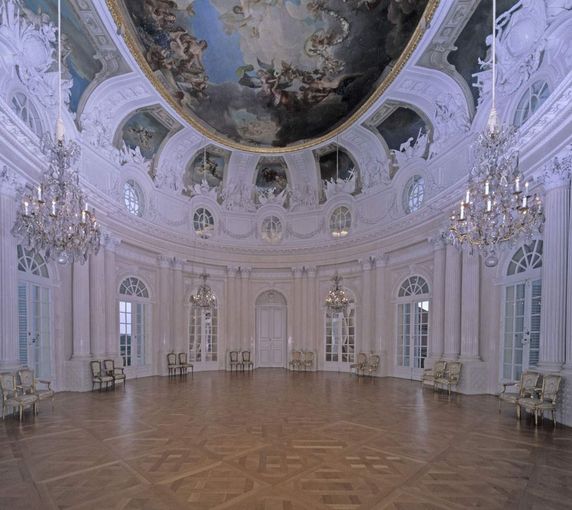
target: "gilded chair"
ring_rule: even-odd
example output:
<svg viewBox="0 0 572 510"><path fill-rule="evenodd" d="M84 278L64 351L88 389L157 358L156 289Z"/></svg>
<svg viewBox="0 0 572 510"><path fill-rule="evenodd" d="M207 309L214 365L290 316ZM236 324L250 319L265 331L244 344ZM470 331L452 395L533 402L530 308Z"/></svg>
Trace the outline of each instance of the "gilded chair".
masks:
<svg viewBox="0 0 572 510"><path fill-rule="evenodd" d="M177 355L173 352L169 352L166 357L167 359L168 376L176 375L176 371L180 368L179 367L177 360Z"/></svg>
<svg viewBox="0 0 572 510"><path fill-rule="evenodd" d="M55 393L51 388L51 381L45 380L40 380L35 378L32 370L27 368L23 368L17 371L17 378L18 386L22 391L23 394L30 394L38 396L38 407L40 402L43 400L51 399L53 409L54 405Z"/></svg>
<svg viewBox="0 0 572 510"><path fill-rule="evenodd" d="M361 352L357 355L356 363L350 364L350 375L353 369L354 371L355 369L356 376L357 374L358 376L361 371L363 373L367 365L367 356L365 353Z"/></svg>
<svg viewBox="0 0 572 510"><path fill-rule="evenodd" d="M21 389L16 383L16 377L10 373L0 373L0 390L2 401L2 419L4 419L6 409L11 408L14 413L17 408L19 411L19 419L22 420L23 413L23 409L28 406L32 406L33 412L36 413L37 409L38 396L34 394L24 394Z"/></svg>
<svg viewBox="0 0 572 510"><path fill-rule="evenodd" d="M371 355L366 365L362 371L364 374L364 376L367 372L367 375L371 376L378 370L380 362L380 356L378 355Z"/></svg>
<svg viewBox="0 0 572 510"><path fill-rule="evenodd" d="M444 360L439 360L434 363L433 368L425 368L422 375L421 382L422 388L425 383L429 384L434 385L435 379L444 377L447 367L447 362Z"/></svg>
<svg viewBox="0 0 572 510"><path fill-rule="evenodd" d="M229 359L230 369L232 373L233 368L233 366L236 371L240 368L242 369L243 367L242 363L239 359L239 351L230 351L229 354Z"/></svg>
<svg viewBox="0 0 572 510"><path fill-rule="evenodd" d="M457 386L460 379L462 364L461 362L447 362L447 368L443 376L444 377L436 377L434 380L434 389L436 390L440 386L441 386L447 389L449 396L451 395L451 388Z"/></svg>
<svg viewBox="0 0 572 510"><path fill-rule="evenodd" d="M94 389L96 384L99 384L99 391L101 391L104 383L105 383L106 390L108 389L110 384L113 383L113 377L105 374L102 370L101 363L98 359L90 361L90 366L92 377L92 392Z"/></svg>
<svg viewBox="0 0 572 510"><path fill-rule="evenodd" d="M521 398L516 401L517 411L517 416L520 420L521 414L521 409L534 414L535 421L535 425L538 425L538 419L539 415L543 418L544 412L550 411L552 415L552 420L555 427L556 425L555 413L561 381L561 376L551 374L543 375L542 387L539 394Z"/></svg>
<svg viewBox="0 0 572 510"><path fill-rule="evenodd" d="M499 395L498 408L498 412L501 413L501 406L502 402L507 402L513 405L516 405L518 399L534 396L537 388L540 376L539 372L527 371L522 373L519 381L506 382L502 384L503 388Z"/></svg>
<svg viewBox="0 0 572 510"><path fill-rule="evenodd" d="M295 369L299 370L302 367L303 363L302 356L302 352L300 351L292 351L292 358L289 362L289 367L290 365L293 370Z"/></svg>
<svg viewBox="0 0 572 510"><path fill-rule="evenodd" d="M186 374L188 373L188 369L190 368L193 375L194 371L194 365L188 362L188 357L186 352L183 352L178 354L178 361L180 373L181 375Z"/></svg>
<svg viewBox="0 0 572 510"><path fill-rule="evenodd" d="M124 371L124 367L116 367L114 359L104 359L103 362L103 370L105 375L113 377L114 388L118 381L120 382L122 381L125 388L126 376Z"/></svg>
<svg viewBox="0 0 572 510"><path fill-rule="evenodd" d="M253 369L253 363L251 360L251 355L250 351L242 351L242 359L243 371L245 367L250 370L252 371Z"/></svg>
<svg viewBox="0 0 572 510"><path fill-rule="evenodd" d="M304 354L303 366L305 371L308 369L312 370L313 369L314 361L314 352L310 351L305 351Z"/></svg>

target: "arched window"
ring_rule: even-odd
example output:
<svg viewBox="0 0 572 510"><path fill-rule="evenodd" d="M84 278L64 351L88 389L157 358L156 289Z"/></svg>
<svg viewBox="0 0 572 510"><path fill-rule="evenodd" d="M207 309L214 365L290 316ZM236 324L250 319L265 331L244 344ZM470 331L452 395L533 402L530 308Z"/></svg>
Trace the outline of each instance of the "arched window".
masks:
<svg viewBox="0 0 572 510"><path fill-rule="evenodd" d="M399 288L397 310L398 321L397 326L397 365L401 367L409 367L415 369L422 369L426 360L429 331L429 312L430 306L429 297L429 286L424 278L420 276L411 276L405 280Z"/></svg>
<svg viewBox="0 0 572 510"><path fill-rule="evenodd" d="M17 246L18 270L25 273L29 273L35 276L41 276L39 277L49 278L49 275L47 265L43 257L39 254L32 250L28 250L19 245Z"/></svg>
<svg viewBox="0 0 572 510"><path fill-rule="evenodd" d="M124 183L123 192L124 202L128 212L136 216L142 217L143 213L143 195L142 191L140 187L133 179L129 179Z"/></svg>
<svg viewBox="0 0 572 510"><path fill-rule="evenodd" d="M541 80L534 83L526 90L518 104L515 115L515 119L514 123L516 127L522 126L540 107L550 95L550 90L547 82Z"/></svg>
<svg viewBox="0 0 572 510"><path fill-rule="evenodd" d="M332 213L330 217L330 232L333 237L344 237L348 235L351 227L352 218L351 217L351 213L348 207L344 206L340 206L335 209Z"/></svg>
<svg viewBox="0 0 572 510"><path fill-rule="evenodd" d="M128 277L123 280L119 289L119 325L120 329L119 346L124 366L128 367L135 366L142 366L146 364L146 346L148 311L148 305L149 291L143 282L139 279L135 277Z"/></svg>
<svg viewBox="0 0 572 510"><path fill-rule="evenodd" d="M49 285L49 274L47 265L42 256L19 245L17 249L18 265L18 319L19 357L20 363L33 369L37 378L52 378L52 362L51 336L52 325L51 292Z"/></svg>
<svg viewBox="0 0 572 510"><path fill-rule="evenodd" d="M199 207L195 212L193 218L193 227L196 234L201 238L206 239L211 237L214 231L214 218L211 212L207 209L203 207Z"/></svg>
<svg viewBox="0 0 572 510"><path fill-rule="evenodd" d="M404 209L407 214L417 211L421 206L423 202L425 193L425 185L423 177L416 174L415 176L411 177L405 186L403 198L403 205Z"/></svg>
<svg viewBox="0 0 572 510"><path fill-rule="evenodd" d="M325 316L325 361L327 366L336 368L339 370L349 370L349 364L354 363L355 357L356 335L356 304L355 299L352 294L348 289L344 289L350 300L345 312L334 312L327 309Z"/></svg>
<svg viewBox="0 0 572 510"><path fill-rule="evenodd" d="M12 97L10 104L11 108L26 125L38 136L42 136L42 129L38 113L35 107L24 93L20 92L16 92Z"/></svg>
<svg viewBox="0 0 572 510"><path fill-rule="evenodd" d="M532 367L537 367L539 360L541 305L542 282L541 273L543 258L543 241L535 240L518 248L514 253L508 265L507 271L508 283L505 288L504 311L504 340L502 380L518 380L522 372Z"/></svg>
<svg viewBox="0 0 572 510"><path fill-rule="evenodd" d="M264 219L262 223L261 230L261 235L264 240L270 243L275 243L281 240L282 236L282 224L279 218L275 216L271 216Z"/></svg>
<svg viewBox="0 0 572 510"><path fill-rule="evenodd" d="M212 308L207 308L191 305L189 325L189 361L196 363L206 363L217 362L218 358L218 306L215 304Z"/></svg>

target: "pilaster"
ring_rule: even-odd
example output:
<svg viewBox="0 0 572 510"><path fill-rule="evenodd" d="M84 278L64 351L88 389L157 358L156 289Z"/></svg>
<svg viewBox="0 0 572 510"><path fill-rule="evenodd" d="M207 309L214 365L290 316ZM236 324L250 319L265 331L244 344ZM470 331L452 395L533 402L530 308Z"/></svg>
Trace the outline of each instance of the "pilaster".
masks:
<svg viewBox="0 0 572 510"><path fill-rule="evenodd" d="M479 360L479 331L480 309L480 256L477 254L472 255L467 252L463 252L462 261L462 284L461 307L461 360L465 362Z"/></svg>
<svg viewBox="0 0 572 510"><path fill-rule="evenodd" d="M440 237L433 241L433 278L431 308L431 336L429 348L429 360L431 365L443 356L444 348L444 328L445 306L445 272L446 254L444 241Z"/></svg>
<svg viewBox="0 0 572 510"><path fill-rule="evenodd" d="M451 245L447 245L446 250L445 298L444 340L444 357L449 360L456 360L460 353L461 317L461 252Z"/></svg>
<svg viewBox="0 0 572 510"><path fill-rule="evenodd" d="M107 321L113 318L107 317L106 296L105 261L104 249L101 249L97 255L91 255L89 259L89 294L90 312L89 317L92 352L95 357L99 359L104 358L106 353L106 325Z"/></svg>

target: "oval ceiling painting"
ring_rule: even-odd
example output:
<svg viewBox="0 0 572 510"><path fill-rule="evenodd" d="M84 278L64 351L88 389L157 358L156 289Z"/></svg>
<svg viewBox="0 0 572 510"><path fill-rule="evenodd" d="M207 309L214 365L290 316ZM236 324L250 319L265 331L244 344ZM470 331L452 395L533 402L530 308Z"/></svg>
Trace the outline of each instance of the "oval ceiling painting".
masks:
<svg viewBox="0 0 572 510"><path fill-rule="evenodd" d="M343 124L379 92L391 68L420 37L421 29L416 30L427 8L427 18L434 10L438 0L108 0L114 8L113 2L120 2L120 9L112 9L115 15L121 11L128 24L127 39L139 62L158 89L191 123L220 142L245 149L296 148L310 144Z"/></svg>

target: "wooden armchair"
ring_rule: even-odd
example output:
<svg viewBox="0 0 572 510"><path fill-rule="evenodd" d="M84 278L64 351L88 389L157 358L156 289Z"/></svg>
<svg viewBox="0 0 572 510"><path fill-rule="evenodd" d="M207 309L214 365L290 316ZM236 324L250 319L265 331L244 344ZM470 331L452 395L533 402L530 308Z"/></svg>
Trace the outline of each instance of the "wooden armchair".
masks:
<svg viewBox="0 0 572 510"><path fill-rule="evenodd" d="M241 355L242 359L243 371L245 367L249 370L253 371L253 363L251 359L251 355L250 351L242 351Z"/></svg>
<svg viewBox="0 0 572 510"><path fill-rule="evenodd" d="M118 381L120 382L122 381L125 388L126 376L124 371L124 367L116 367L114 359L104 359L103 362L103 371L105 375L113 377L114 386Z"/></svg>
<svg viewBox="0 0 572 510"><path fill-rule="evenodd" d="M366 365L362 371L364 375L367 373L367 375L371 376L378 370L380 362L380 356L378 355L371 355Z"/></svg>
<svg viewBox="0 0 572 510"><path fill-rule="evenodd" d="M540 377L540 373L532 371L526 371L521 374L520 381L507 382L502 384L503 388L499 395L498 408L498 412L501 413L501 406L502 402L507 402L515 406L516 406L518 399L535 396L536 391Z"/></svg>
<svg viewBox="0 0 572 510"><path fill-rule="evenodd" d="M17 408L19 411L19 419L22 420L23 413L23 409L28 406L32 406L34 415L37 411L38 396L34 394L24 394L21 389L16 383L16 379L14 375L10 373L0 373L0 390L2 401L2 419L4 420L6 408L11 408L14 413Z"/></svg>
<svg viewBox="0 0 572 510"><path fill-rule="evenodd" d="M192 375L194 372L194 365L188 362L188 357L186 352L183 352L178 354L178 366L180 371L180 375L187 374L189 367L191 370Z"/></svg>
<svg viewBox="0 0 572 510"><path fill-rule="evenodd" d="M24 394L30 394L38 396L38 407L40 401L44 400L51 399L53 409L54 405L55 392L51 388L51 381L45 380L39 380L34 378L33 370L24 367L17 372L18 385Z"/></svg>
<svg viewBox="0 0 572 510"><path fill-rule="evenodd" d="M439 360L434 363L433 368L425 368L422 375L421 382L422 388L425 383L430 384L434 386L435 379L444 377L447 367L447 362L444 360Z"/></svg>
<svg viewBox="0 0 572 510"><path fill-rule="evenodd" d="M361 371L363 373L367 365L367 356L365 353L361 352L357 355L356 363L350 364L350 375L353 369L354 371L355 369L356 376L357 374L358 376Z"/></svg>
<svg viewBox="0 0 572 510"><path fill-rule="evenodd" d="M305 351L304 354L303 366L305 371L308 369L312 370L313 369L314 361L314 352L310 351Z"/></svg>
<svg viewBox="0 0 572 510"><path fill-rule="evenodd" d="M166 355L167 361L168 375L171 376L176 375L177 370L179 370L179 365L177 359L177 354L173 352L171 352Z"/></svg>
<svg viewBox="0 0 572 510"><path fill-rule="evenodd" d="M300 351L292 351L292 357L290 361L289 360L289 365L293 370L296 369L298 370L302 367L303 363L302 356L302 352Z"/></svg>
<svg viewBox="0 0 572 510"><path fill-rule="evenodd" d="M517 416L520 420L521 414L521 409L534 414L535 420L535 425L538 425L538 420L539 414L543 419L545 411L550 411L552 415L552 420L555 427L556 425L555 412L557 404L557 400L560 388L561 380L561 376L550 374L543 375L542 387L538 395L533 394L527 397L519 398L516 403L517 409Z"/></svg>
<svg viewBox="0 0 572 510"><path fill-rule="evenodd" d="M448 390L449 397L451 394L451 388L457 386L460 379L462 364L461 362L448 362L446 371L442 377L436 377L434 380L434 389L436 390L440 386L442 386Z"/></svg>
<svg viewBox="0 0 572 510"><path fill-rule="evenodd" d="M229 354L229 362L231 373L233 369L233 366L236 371L238 371L239 368L243 369L243 365L239 358L239 351L230 351Z"/></svg>
<svg viewBox="0 0 572 510"><path fill-rule="evenodd" d="M113 383L113 377L105 374L102 370L101 363L98 359L90 361L90 366L92 377L92 392L95 388L95 384L99 384L99 391L101 391L104 383L106 390L108 389L110 384Z"/></svg>

